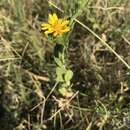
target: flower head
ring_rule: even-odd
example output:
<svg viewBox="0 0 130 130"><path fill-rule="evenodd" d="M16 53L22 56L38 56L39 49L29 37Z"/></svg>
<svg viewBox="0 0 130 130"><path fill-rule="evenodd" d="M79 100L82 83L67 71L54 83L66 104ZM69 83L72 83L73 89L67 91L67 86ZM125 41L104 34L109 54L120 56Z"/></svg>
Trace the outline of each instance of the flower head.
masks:
<svg viewBox="0 0 130 130"><path fill-rule="evenodd" d="M60 19L59 19L55 13L53 14L49 14L49 16L48 23L42 23L41 26L42 28L40 29L44 30L46 35L51 34L53 34L53 36L63 35L62 34L69 31L70 29L71 28L67 26L69 22L68 20Z"/></svg>

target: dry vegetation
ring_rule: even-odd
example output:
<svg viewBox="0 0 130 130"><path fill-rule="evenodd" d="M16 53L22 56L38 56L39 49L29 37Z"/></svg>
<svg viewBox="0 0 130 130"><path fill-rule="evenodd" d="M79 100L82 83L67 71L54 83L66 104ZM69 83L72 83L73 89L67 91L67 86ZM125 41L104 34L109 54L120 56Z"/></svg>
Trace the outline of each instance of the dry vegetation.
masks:
<svg viewBox="0 0 130 130"><path fill-rule="evenodd" d="M130 66L130 0L54 0L50 1L44 0L0 0L0 130L130 130ZM71 31L64 35L62 39L58 40L51 37L46 37L41 30L41 23L47 21L49 13L55 13L60 17L69 19ZM68 87L65 86L66 81L58 82L57 75L57 68L64 66L66 66L65 71L61 73L66 77L64 80L69 80ZM64 61L61 65L58 66L57 60L62 57L55 59L57 53L61 51L64 46L66 47ZM66 74L68 71L71 76ZM58 43L62 41L62 45Z"/></svg>

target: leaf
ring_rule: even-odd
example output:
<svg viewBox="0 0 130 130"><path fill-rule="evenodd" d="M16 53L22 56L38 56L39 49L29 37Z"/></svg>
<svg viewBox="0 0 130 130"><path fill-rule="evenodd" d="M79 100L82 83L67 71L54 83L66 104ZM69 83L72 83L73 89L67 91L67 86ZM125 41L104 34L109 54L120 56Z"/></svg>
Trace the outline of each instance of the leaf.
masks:
<svg viewBox="0 0 130 130"><path fill-rule="evenodd" d="M56 63L59 67L62 67L63 65L60 59L55 57L54 58L54 59Z"/></svg>
<svg viewBox="0 0 130 130"><path fill-rule="evenodd" d="M63 68L57 67L56 70L56 77L57 75L56 80L58 82L63 82L64 81L63 77L63 73L64 74L66 70Z"/></svg>
<svg viewBox="0 0 130 130"><path fill-rule="evenodd" d="M60 87L59 89L60 95L61 93L64 97L67 93L67 89L64 87Z"/></svg>
<svg viewBox="0 0 130 130"><path fill-rule="evenodd" d="M70 80L71 80L73 76L73 72L71 70L67 70L66 74L65 72L65 77L64 77L66 82L68 82L66 83L70 82Z"/></svg>
<svg viewBox="0 0 130 130"><path fill-rule="evenodd" d="M56 77L56 81L59 82L63 82L64 81L62 75L59 75Z"/></svg>
<svg viewBox="0 0 130 130"><path fill-rule="evenodd" d="M66 86L70 86L71 82L69 81L67 81L66 84Z"/></svg>
<svg viewBox="0 0 130 130"><path fill-rule="evenodd" d="M59 75L63 75L66 71L66 69L65 68L57 67L56 70L56 74Z"/></svg>

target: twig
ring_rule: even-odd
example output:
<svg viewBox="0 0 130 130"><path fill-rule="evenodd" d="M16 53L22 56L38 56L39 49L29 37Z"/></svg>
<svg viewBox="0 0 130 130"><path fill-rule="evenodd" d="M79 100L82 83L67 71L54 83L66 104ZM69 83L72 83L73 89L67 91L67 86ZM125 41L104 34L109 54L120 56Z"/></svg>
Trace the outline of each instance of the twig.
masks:
<svg viewBox="0 0 130 130"><path fill-rule="evenodd" d="M78 90L68 101L69 102L67 102L56 112L47 120L52 120L62 109L70 103L73 98L76 98L74 97L78 94Z"/></svg>
<svg viewBox="0 0 130 130"><path fill-rule="evenodd" d="M50 81L48 77L44 76L40 76L31 72L28 70L26 70L24 69L25 72L37 80L39 80L46 81L46 82Z"/></svg>

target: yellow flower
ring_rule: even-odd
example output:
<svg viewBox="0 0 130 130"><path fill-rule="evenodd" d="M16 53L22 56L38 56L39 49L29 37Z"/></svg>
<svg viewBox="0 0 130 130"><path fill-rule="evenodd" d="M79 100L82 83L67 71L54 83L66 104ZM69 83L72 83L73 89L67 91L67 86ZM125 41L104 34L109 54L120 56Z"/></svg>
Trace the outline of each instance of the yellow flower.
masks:
<svg viewBox="0 0 130 130"><path fill-rule="evenodd" d="M67 26L69 22L68 20L60 19L59 19L55 13L53 14L49 14L49 16L48 23L42 23L41 26L42 28L40 29L44 30L46 35L51 34L53 34L53 36L62 35L64 33L69 31L70 29L71 28Z"/></svg>

